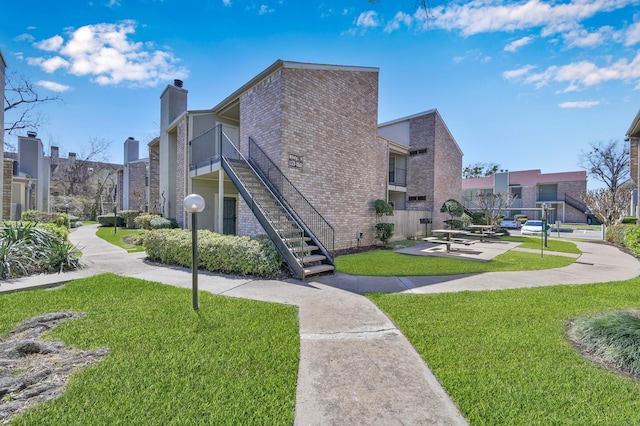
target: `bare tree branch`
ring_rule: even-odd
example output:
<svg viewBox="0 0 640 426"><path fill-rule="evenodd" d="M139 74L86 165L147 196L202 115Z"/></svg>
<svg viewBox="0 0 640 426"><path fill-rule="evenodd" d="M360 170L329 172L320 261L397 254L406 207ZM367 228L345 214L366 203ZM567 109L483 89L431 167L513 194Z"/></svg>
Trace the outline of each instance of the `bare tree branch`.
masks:
<svg viewBox="0 0 640 426"><path fill-rule="evenodd" d="M585 203L594 215L606 226L614 225L622 222L631 200L632 192L633 188L630 185L618 186L615 191L605 188L587 191L582 197Z"/></svg>
<svg viewBox="0 0 640 426"><path fill-rule="evenodd" d="M602 142L595 144L591 144L591 150L587 152L582 152L579 161L580 166L586 170L589 176L605 184L608 189L615 194L616 190L629 179L630 175L629 166L629 150L628 145L624 144L621 149L618 145L618 142L613 140L607 143Z"/></svg>
<svg viewBox="0 0 640 426"><path fill-rule="evenodd" d="M32 84L26 77L20 76L15 73L5 75L4 108L5 113L10 111L16 114L9 122L3 123L4 132L9 136L19 130L32 130L37 131L41 123L42 119L41 115L35 111L38 107L44 103L53 102L61 102L62 98L57 95L51 96L40 96Z"/></svg>

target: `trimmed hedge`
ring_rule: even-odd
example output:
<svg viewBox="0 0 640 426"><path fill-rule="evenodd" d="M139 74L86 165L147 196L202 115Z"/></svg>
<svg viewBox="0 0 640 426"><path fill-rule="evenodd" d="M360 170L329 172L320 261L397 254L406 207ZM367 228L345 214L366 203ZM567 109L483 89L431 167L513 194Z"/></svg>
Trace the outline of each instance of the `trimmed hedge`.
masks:
<svg viewBox="0 0 640 426"><path fill-rule="evenodd" d="M147 230L151 230L152 229L150 223L151 220L155 218L160 218L161 216L162 215L158 214L145 213L135 217L134 222L137 227L143 229Z"/></svg>
<svg viewBox="0 0 640 426"><path fill-rule="evenodd" d="M126 225L127 229L134 229L135 227L135 218L139 216L142 212L138 210L119 210L121 211L117 212L118 216L120 216L126 221Z"/></svg>
<svg viewBox="0 0 640 426"><path fill-rule="evenodd" d="M262 277L275 277L281 272L282 264L282 258L271 241L265 235L257 237L222 235L206 230L198 230L198 253L199 267L208 271L232 274L252 275ZM163 263L191 268L191 231L180 229L159 229L145 233L144 246L149 259Z"/></svg>
<svg viewBox="0 0 640 426"><path fill-rule="evenodd" d="M65 213L48 213L36 210L27 210L21 213L21 220L24 222L53 223L59 226L69 227L69 216Z"/></svg>
<svg viewBox="0 0 640 426"><path fill-rule="evenodd" d="M116 222L116 217L117 219L117 226L120 227L125 227L126 223L123 217L119 216L115 216L115 218L113 214L109 214L105 215L101 215L97 216L97 219L101 226L109 227L113 227Z"/></svg>

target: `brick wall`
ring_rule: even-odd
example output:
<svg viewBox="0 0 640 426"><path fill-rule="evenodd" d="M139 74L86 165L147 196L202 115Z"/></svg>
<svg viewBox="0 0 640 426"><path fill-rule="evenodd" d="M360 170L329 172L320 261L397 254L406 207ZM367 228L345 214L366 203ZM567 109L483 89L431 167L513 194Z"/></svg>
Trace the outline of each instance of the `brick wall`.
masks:
<svg viewBox="0 0 640 426"><path fill-rule="evenodd" d="M159 176L159 167L160 149L158 144L149 146L149 212L154 213L159 213L160 209L160 205Z"/></svg>
<svg viewBox="0 0 640 426"><path fill-rule="evenodd" d="M462 200L461 196L462 180L461 174L462 166L462 154L451 134L437 111L415 117L410 119L410 150L418 150L426 148L428 152L415 155L409 155L407 162L407 197L424 197L426 198L407 202L407 210L422 210L432 212L433 228L439 228L444 226L444 220L449 219L447 214L440 213L441 206L448 199Z"/></svg>
<svg viewBox="0 0 640 426"><path fill-rule="evenodd" d="M147 201L146 198L147 191L146 190L146 172L147 164L141 161L128 164L127 166L129 170L129 180L128 184L129 186L128 201L129 209L145 211Z"/></svg>
<svg viewBox="0 0 640 426"><path fill-rule="evenodd" d="M357 245L355 237L357 231L365 233L361 245L374 244L375 226L374 200L386 197L387 159L388 154L384 144L378 141L377 134L378 72L312 69L282 68L244 95L241 100L241 145L244 153L250 135L280 167L291 181L331 224L335 230L335 249L341 249ZM289 155L301 157L303 167L289 168ZM241 202L239 224L246 219ZM252 226L244 224L241 233Z"/></svg>
<svg viewBox="0 0 640 426"><path fill-rule="evenodd" d="M175 202L176 208L176 218L175 218L180 226L184 226L184 216L183 201L186 196L186 180L189 173L188 166L187 147L188 149L187 130L187 119L183 118L177 125L177 148L175 170L169 170L169 173L176 172L176 198Z"/></svg>
<svg viewBox="0 0 640 426"><path fill-rule="evenodd" d="M2 196L2 215L1 219L5 220L9 220L11 215L12 187L13 181L13 160L9 159L4 159L3 164Z"/></svg>
<svg viewBox="0 0 640 426"><path fill-rule="evenodd" d="M434 203L433 208L434 226L444 225L444 220L449 219L448 215L439 211L446 200L455 199L462 202L460 195L462 184L462 153L439 114L435 113L435 157L434 164L436 165L434 175Z"/></svg>

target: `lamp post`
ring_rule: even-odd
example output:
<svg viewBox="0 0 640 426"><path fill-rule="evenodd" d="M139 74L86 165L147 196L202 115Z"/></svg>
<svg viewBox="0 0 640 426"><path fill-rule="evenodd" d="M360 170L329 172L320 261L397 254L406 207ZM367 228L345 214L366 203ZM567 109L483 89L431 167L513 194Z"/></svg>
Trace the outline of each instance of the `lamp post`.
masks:
<svg viewBox="0 0 640 426"><path fill-rule="evenodd" d="M184 210L192 215L192 281L193 310L198 311L198 263L197 240L197 213L202 212L205 207L205 202L202 196L195 194L191 194L183 199Z"/></svg>

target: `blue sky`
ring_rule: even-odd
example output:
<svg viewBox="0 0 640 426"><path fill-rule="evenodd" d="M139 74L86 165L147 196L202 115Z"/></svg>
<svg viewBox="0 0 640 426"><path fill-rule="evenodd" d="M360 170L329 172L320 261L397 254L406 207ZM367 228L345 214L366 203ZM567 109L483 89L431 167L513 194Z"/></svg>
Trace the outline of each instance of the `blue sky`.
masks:
<svg viewBox="0 0 640 426"><path fill-rule="evenodd" d="M485 0L467 2L433 1L428 18L415 0L342 1L242 0L77 0L59 1L23 0L3 3L0 18L0 47L10 67L6 70L28 77L42 95L60 95L65 103L47 105L39 110L45 120L38 133L46 146L58 145L63 153L80 151L94 138L112 141L111 161L122 162L124 140L131 135L145 144L159 132L159 96L166 85L180 77L189 93L189 109L209 109L276 60L379 67L379 123L437 108L464 152L463 164L494 162L509 170L541 169L543 173L580 170L577 156L592 143L622 140L640 106L640 0L583 0L548 2L529 0L508 2ZM590 178L589 187L598 186Z"/></svg>

